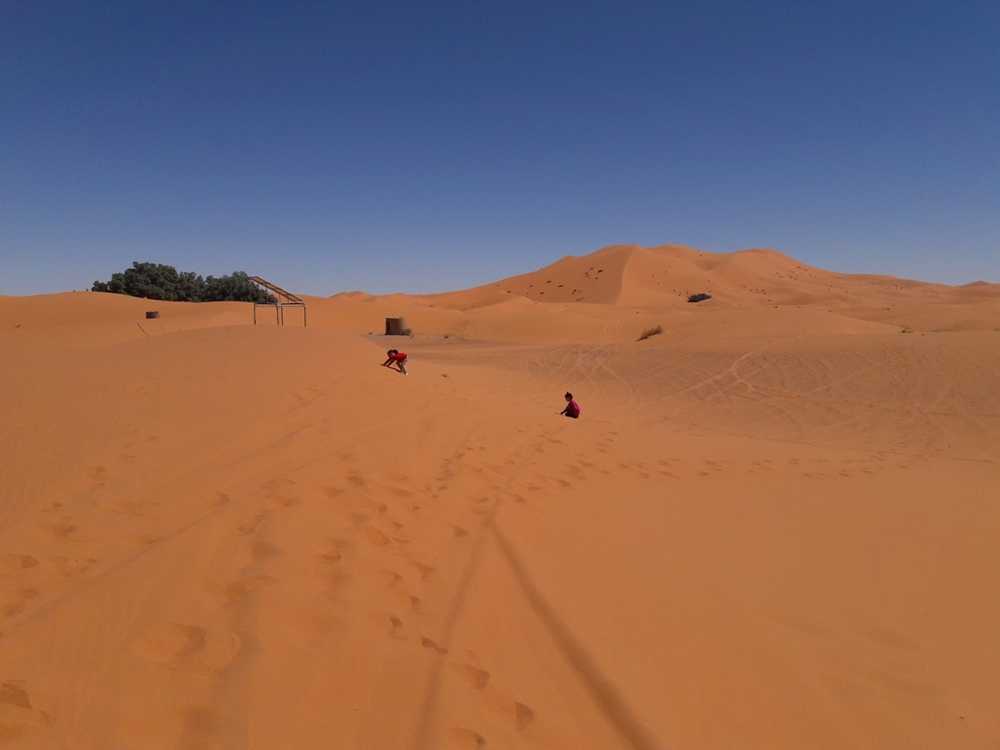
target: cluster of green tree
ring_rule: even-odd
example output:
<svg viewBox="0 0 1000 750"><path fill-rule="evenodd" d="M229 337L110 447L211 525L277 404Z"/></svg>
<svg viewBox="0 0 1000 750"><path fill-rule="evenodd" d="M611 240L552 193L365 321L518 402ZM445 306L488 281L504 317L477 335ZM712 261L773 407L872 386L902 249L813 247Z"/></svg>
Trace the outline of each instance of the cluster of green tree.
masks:
<svg viewBox="0 0 1000 750"><path fill-rule="evenodd" d="M176 301L241 301L263 303L274 303L274 297L252 283L246 273L237 271L229 275L203 277L193 272L178 272L173 266L147 262L134 262L131 268L119 273L114 273L109 281L95 281L91 291L108 292L159 300Z"/></svg>

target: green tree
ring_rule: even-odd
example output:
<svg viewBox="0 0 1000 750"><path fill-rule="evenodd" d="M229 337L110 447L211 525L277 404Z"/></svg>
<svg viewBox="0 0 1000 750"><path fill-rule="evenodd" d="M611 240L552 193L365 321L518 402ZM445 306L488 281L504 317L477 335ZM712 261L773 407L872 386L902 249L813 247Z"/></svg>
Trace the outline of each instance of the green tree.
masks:
<svg viewBox="0 0 1000 750"><path fill-rule="evenodd" d="M123 272L114 273L109 281L94 281L92 291L122 294L151 299L173 301L250 301L260 303L273 303L274 299L270 294L253 284L245 272L237 271L229 275L205 278L193 272L179 272L172 266L148 262L136 262Z"/></svg>

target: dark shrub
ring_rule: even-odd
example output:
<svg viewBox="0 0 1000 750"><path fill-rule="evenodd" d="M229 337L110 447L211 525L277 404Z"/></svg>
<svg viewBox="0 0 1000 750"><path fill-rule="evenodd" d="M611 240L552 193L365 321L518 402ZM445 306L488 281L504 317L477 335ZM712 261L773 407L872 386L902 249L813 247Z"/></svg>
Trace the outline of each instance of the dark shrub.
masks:
<svg viewBox="0 0 1000 750"><path fill-rule="evenodd" d="M108 282L95 281L91 291L114 293L159 300L174 301L241 301L263 303L273 303L274 299L270 294L254 285L245 272L237 271L225 276L204 278L193 272L179 272L172 266L148 262L134 262L132 267L122 272L114 273Z"/></svg>

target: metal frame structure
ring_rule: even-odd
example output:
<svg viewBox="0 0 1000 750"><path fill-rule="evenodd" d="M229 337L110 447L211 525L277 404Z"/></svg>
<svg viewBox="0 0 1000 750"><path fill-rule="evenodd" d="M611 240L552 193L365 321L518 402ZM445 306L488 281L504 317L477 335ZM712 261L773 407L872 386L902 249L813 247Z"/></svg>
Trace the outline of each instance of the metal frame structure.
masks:
<svg viewBox="0 0 1000 750"><path fill-rule="evenodd" d="M307 308L304 300L296 295L258 276L249 276L250 281L270 293L275 299L274 305L276 312L276 324L284 327L284 307L301 307L303 312L303 325L307 328ZM252 324L257 325L257 306L270 306L272 304L252 302Z"/></svg>

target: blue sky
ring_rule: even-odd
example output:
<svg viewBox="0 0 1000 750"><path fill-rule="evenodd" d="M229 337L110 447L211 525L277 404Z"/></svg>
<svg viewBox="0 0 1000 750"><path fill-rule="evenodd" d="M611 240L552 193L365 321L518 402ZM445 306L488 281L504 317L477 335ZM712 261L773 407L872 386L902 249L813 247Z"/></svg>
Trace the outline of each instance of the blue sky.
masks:
<svg viewBox="0 0 1000 750"><path fill-rule="evenodd" d="M303 292L324 294L347 289L425 291L466 287L618 242L691 244L711 251L772 246L813 264L837 270L887 273L959 283L981 278L1000 281L1000 2L710 1L695 3L360 3L50 3L40 0L0 8L0 293L13 294L84 288L137 260L153 260L208 274L243 269Z"/></svg>

